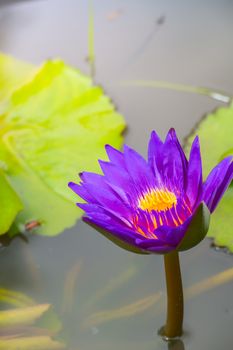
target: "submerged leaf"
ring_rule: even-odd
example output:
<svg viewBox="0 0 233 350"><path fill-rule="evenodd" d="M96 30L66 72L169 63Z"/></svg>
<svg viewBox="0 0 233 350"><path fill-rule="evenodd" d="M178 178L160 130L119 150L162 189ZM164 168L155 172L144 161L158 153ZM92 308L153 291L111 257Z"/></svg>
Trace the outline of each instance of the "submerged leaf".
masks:
<svg viewBox="0 0 233 350"><path fill-rule="evenodd" d="M26 325L31 324L33 323L45 313L49 309L51 305L49 304L39 304L41 305L37 305L23 308L12 309L8 310L0 311L0 327L4 327L20 325Z"/></svg>
<svg viewBox="0 0 233 350"><path fill-rule="evenodd" d="M190 149L193 138L197 135L199 135L202 151L203 169L204 177L206 177L213 167L217 165L225 156L233 155L233 139L232 135L233 125L233 110L232 106L227 108L220 108L213 113L208 115L201 121L193 132L186 140L185 146L187 151ZM209 237L214 238L214 242L217 246L226 247L233 253L233 218L232 214L233 206L233 188L230 186L215 211L211 217L210 228L208 234Z"/></svg>
<svg viewBox="0 0 233 350"><path fill-rule="evenodd" d="M119 275L115 276L107 281L101 289L95 291L95 294L86 301L86 307L90 308L91 307L104 297L111 293L126 283L129 282L132 277L134 277L137 272L137 270L134 265L133 265L121 272L120 273Z"/></svg>
<svg viewBox="0 0 233 350"><path fill-rule="evenodd" d="M187 298L191 298L208 291L223 284L227 283L233 280L233 268L229 268L229 269L223 271L213 276L207 278L199 282L198 282L191 286L185 289L185 294Z"/></svg>
<svg viewBox="0 0 233 350"><path fill-rule="evenodd" d="M127 305L119 308L100 311L96 313L91 314L84 323L84 327L89 327L98 325L107 322L118 319L126 318L131 317L137 314L139 314L151 307L161 299L162 293L158 292L158 293L148 296L137 301Z"/></svg>
<svg viewBox="0 0 233 350"><path fill-rule="evenodd" d="M0 337L0 350L47 350L64 349L65 345L59 342L53 340L48 336L38 336L34 337L25 337L9 339L1 339Z"/></svg>
<svg viewBox="0 0 233 350"><path fill-rule="evenodd" d="M76 286L77 288L77 282L80 272L82 264L82 262L80 261L76 261L74 265L69 269L66 275L64 283L64 290L63 297L62 310L65 314L71 312L74 305Z"/></svg>
<svg viewBox="0 0 233 350"><path fill-rule="evenodd" d="M14 90L4 102L0 103L0 161L7 165L7 173L12 186L20 195L25 209L17 216L16 225L23 231L26 224L34 220L38 221L37 233L48 235L54 235L73 225L82 212L73 205L73 195L67 188L67 184L77 172L86 169L90 171L98 171L97 158L105 158L104 145L109 142L118 149L122 143L121 134L125 126L124 120L114 109L113 105L101 88L93 85L91 79L78 71L66 65L62 61L56 60L47 62L38 69L31 79L26 78L24 84L17 85ZM13 73L8 72L10 77Z"/></svg>
<svg viewBox="0 0 233 350"><path fill-rule="evenodd" d="M30 306L36 303L29 297L22 293L16 291L0 288L0 302L2 303L6 303L12 305L16 307L21 307Z"/></svg>

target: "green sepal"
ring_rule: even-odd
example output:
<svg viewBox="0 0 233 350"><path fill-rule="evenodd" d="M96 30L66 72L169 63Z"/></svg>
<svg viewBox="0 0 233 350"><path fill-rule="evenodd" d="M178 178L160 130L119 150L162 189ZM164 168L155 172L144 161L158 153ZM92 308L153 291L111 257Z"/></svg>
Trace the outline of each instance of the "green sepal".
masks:
<svg viewBox="0 0 233 350"><path fill-rule="evenodd" d="M178 246L176 250L179 251L184 251L194 247L195 246L201 242L205 237L207 233L209 228L210 218L210 213L207 207L204 202L202 202L197 209L192 219L190 224L184 237Z"/></svg>

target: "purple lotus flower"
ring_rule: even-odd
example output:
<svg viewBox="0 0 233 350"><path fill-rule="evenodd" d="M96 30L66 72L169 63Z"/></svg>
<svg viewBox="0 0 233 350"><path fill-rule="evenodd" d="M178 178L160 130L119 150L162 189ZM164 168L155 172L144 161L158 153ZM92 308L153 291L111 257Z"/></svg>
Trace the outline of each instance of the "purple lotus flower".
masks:
<svg viewBox="0 0 233 350"><path fill-rule="evenodd" d="M209 214L213 212L233 177L233 166L232 157L228 157L221 161L211 172L204 183L202 177L202 168L199 141L198 136L194 140L191 148L189 161L186 157L173 129L168 132L164 143L153 130L148 148L148 162L131 148L125 145L123 153L107 145L106 149L110 162L99 161L102 170L104 175L87 172L80 173L81 183L77 184L70 182L69 187L77 194L87 202L76 204L85 211L84 220L99 229L111 240L125 248L140 253L167 253L173 250L186 250L200 242L206 235L209 225Z"/></svg>

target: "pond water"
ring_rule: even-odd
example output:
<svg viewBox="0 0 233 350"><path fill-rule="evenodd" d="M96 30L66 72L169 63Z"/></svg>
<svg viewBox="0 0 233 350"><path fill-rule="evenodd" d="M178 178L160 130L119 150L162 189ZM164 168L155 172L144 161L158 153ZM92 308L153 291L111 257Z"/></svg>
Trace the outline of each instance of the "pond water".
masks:
<svg viewBox="0 0 233 350"><path fill-rule="evenodd" d="M66 343L69 350L108 350L123 349L127 350L204 349L219 350L223 345L226 350L233 347L233 271L233 256L209 248L211 242L207 239L196 248L181 254L181 265L186 298L184 327L185 333L182 341L168 344L157 336L157 331L164 324L166 302L163 260L161 256L138 256L120 249L80 221L75 227L54 238L31 236L28 244L18 238L1 252L0 287L22 292L31 297L39 303L51 303L62 324L58 337ZM185 137L200 118L222 104L204 96L162 89L154 89L122 86L124 80L160 80L191 85L211 87L229 92L233 91L232 67L233 57L233 47L231 35L233 31L233 2L229 0L184 1L94 0L96 73L95 81L104 87L126 119L128 129L124 140L145 155L150 131L154 128L163 136L171 126L175 127L180 137ZM85 59L87 55L87 28L88 8L86 0L43 0L39 1L0 1L0 50L33 63L39 63L48 58L59 57L88 74L89 67ZM217 275L229 269L227 277ZM204 280L216 275L215 279Z"/></svg>

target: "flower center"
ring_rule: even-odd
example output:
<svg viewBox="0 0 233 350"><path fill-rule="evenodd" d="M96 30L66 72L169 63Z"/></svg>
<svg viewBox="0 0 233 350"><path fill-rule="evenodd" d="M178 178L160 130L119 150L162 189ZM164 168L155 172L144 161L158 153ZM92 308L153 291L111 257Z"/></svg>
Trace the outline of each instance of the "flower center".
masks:
<svg viewBox="0 0 233 350"><path fill-rule="evenodd" d="M166 189L154 189L150 191L143 194L139 199L138 203L138 207L143 210L152 211L165 211L171 208L177 204L177 199L174 193Z"/></svg>

